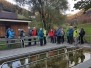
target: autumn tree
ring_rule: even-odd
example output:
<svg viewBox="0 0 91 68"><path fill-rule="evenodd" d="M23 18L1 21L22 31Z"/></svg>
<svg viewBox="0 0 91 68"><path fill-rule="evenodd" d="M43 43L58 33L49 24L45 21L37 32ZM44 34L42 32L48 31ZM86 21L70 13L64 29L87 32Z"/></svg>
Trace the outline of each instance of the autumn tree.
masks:
<svg viewBox="0 0 91 68"><path fill-rule="evenodd" d="M61 14L60 15L61 11L68 9L66 8L68 8L67 5L68 4L67 0L15 0L18 4L22 5L27 4L31 6L29 7L31 7L33 12L39 12L40 16L40 18L43 23L44 28L47 28L47 26L53 23L53 19L55 20L58 19L62 19L58 17L60 17L61 16L62 18ZM57 14L56 16L54 15ZM55 12L55 10L56 10L56 11ZM54 13L54 14L53 15L53 13ZM57 16L58 15L60 16Z"/></svg>

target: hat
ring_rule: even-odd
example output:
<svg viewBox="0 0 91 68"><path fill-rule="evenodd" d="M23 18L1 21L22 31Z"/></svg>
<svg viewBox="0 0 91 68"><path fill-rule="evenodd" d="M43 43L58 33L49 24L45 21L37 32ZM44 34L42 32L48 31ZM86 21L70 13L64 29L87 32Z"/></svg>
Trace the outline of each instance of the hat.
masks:
<svg viewBox="0 0 91 68"><path fill-rule="evenodd" d="M30 29L30 27L27 28Z"/></svg>
<svg viewBox="0 0 91 68"><path fill-rule="evenodd" d="M42 30L42 28L39 29Z"/></svg>

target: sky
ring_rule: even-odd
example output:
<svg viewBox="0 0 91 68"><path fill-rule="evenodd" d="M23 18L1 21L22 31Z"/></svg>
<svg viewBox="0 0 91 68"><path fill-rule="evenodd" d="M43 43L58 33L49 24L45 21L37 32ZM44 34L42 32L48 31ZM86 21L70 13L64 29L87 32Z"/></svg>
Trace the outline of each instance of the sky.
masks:
<svg viewBox="0 0 91 68"><path fill-rule="evenodd" d="M69 6L68 4L69 8L65 13L66 14L74 14L78 12L80 10L75 10L77 9L73 8L74 4L78 1L81 1L79 0L68 0ZM15 4L14 0L7 0L7 1L12 3ZM25 8L28 9L27 5ZM72 11L73 10L75 11Z"/></svg>

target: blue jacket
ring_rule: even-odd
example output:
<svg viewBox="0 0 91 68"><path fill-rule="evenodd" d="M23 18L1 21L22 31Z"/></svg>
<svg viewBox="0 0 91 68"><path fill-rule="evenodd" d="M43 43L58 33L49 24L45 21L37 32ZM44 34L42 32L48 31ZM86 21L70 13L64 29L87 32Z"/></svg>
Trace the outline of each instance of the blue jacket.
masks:
<svg viewBox="0 0 91 68"><path fill-rule="evenodd" d="M12 36L14 39L15 33L14 31L10 31L12 32Z"/></svg>
<svg viewBox="0 0 91 68"><path fill-rule="evenodd" d="M69 32L69 36L73 36L73 34L74 30L72 29L70 29Z"/></svg>
<svg viewBox="0 0 91 68"><path fill-rule="evenodd" d="M56 33L57 36L61 36L62 35L61 30L62 29L58 29Z"/></svg>
<svg viewBox="0 0 91 68"><path fill-rule="evenodd" d="M13 35L11 30L8 30L8 38L13 38Z"/></svg>
<svg viewBox="0 0 91 68"><path fill-rule="evenodd" d="M43 30L39 30L38 34L38 38L40 39L44 39L43 38L44 35Z"/></svg>

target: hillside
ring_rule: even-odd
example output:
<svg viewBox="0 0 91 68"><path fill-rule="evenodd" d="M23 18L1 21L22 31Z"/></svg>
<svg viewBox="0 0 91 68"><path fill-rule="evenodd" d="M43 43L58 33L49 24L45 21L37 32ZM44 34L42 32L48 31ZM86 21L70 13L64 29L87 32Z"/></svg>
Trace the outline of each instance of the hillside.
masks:
<svg viewBox="0 0 91 68"><path fill-rule="evenodd" d="M84 14L84 10L82 10L77 13L73 15L68 16L67 19L69 22L70 23L73 21L71 20L78 19L79 21L79 23L91 23L91 9L87 10Z"/></svg>
<svg viewBox="0 0 91 68"><path fill-rule="evenodd" d="M23 18L27 18L30 13L31 15L31 12L16 5L10 4L12 3L5 1L7 0L0 0L0 12L9 12L16 13L18 15L20 19ZM22 16L22 17L21 18L21 16Z"/></svg>

